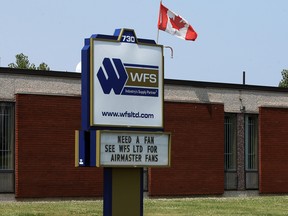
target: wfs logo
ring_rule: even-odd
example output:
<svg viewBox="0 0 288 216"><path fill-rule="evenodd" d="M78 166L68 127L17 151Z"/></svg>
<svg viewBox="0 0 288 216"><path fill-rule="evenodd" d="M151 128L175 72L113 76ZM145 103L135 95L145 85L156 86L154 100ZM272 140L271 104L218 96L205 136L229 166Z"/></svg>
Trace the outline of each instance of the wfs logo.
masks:
<svg viewBox="0 0 288 216"><path fill-rule="evenodd" d="M105 94L110 94L112 89L116 95L126 95L143 96L147 96L158 97L158 82L159 68L158 66L144 65L136 64L122 63L121 59L113 58L104 58L102 65L99 69L97 73L97 77L104 93Z"/></svg>

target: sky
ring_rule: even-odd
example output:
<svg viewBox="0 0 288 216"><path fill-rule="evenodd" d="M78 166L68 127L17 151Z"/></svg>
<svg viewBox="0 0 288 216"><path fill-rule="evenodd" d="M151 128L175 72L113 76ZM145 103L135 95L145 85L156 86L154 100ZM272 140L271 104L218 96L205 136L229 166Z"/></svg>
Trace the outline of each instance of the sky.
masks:
<svg viewBox="0 0 288 216"><path fill-rule="evenodd" d="M241 0L236 1L226 0L163 0L164 5L187 20L199 35L195 42L182 40L163 31L159 32L158 43L165 46L172 46L174 53L172 60L169 49L164 49L165 67L164 76L168 79L187 80L242 84L242 72L246 71L246 85L278 86L281 77L281 71L288 68L288 0ZM120 1L114 0L24 0L0 0L0 67L7 67L9 63L15 62L15 55L22 52L29 57L30 62L37 66L42 62L46 62L52 71L60 71L75 72L77 64L81 61L81 50L84 44L84 39L89 37L93 34L100 34L113 35L115 29L122 28L134 29L138 38L157 39L157 25L159 10L159 0L124 0Z"/></svg>

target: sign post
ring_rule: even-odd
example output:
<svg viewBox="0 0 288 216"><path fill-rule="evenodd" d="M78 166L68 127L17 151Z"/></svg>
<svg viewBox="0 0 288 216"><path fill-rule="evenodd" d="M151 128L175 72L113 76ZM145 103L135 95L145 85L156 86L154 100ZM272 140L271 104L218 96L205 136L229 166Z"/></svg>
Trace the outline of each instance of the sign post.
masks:
<svg viewBox="0 0 288 216"><path fill-rule="evenodd" d="M164 99L164 85L163 46L156 44L154 40L137 38L133 29L116 29L113 35L93 35L85 41L85 45L82 50L82 130L75 132L75 138L76 166L91 166L104 167L104 216L129 215L143 215L143 167L170 167L170 133L164 133L163 103Z"/></svg>

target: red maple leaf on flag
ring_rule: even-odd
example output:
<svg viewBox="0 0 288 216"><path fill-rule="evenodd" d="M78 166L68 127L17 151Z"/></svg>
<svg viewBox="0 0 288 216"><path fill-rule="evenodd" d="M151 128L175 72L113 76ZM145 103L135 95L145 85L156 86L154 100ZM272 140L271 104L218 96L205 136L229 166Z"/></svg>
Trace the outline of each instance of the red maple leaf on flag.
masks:
<svg viewBox="0 0 288 216"><path fill-rule="evenodd" d="M180 16L179 15L177 16L169 17L171 23L173 28L179 30L183 28L184 26L185 28L185 24L186 24Z"/></svg>
<svg viewBox="0 0 288 216"><path fill-rule="evenodd" d="M161 0L160 4L160 8L158 22L158 29L161 30L165 31L182 39L195 41L197 37L197 34L193 28L186 20L163 5Z"/></svg>

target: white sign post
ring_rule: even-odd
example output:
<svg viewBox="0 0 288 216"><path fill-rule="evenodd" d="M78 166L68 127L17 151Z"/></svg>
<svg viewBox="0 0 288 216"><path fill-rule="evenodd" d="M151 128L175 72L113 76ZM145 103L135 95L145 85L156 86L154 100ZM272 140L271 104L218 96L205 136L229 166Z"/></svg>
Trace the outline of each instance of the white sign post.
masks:
<svg viewBox="0 0 288 216"><path fill-rule="evenodd" d="M122 215L143 215L143 167L170 167L170 133L164 133L164 116L163 112L164 96L164 67L163 46L150 39L137 38L133 29L116 29L113 35L107 35L97 34L85 39L85 45L82 50L82 123L82 130L76 133L76 152L80 153L75 157L78 166L92 166L103 167L103 181L104 185L103 198L103 215L107 216Z"/></svg>

